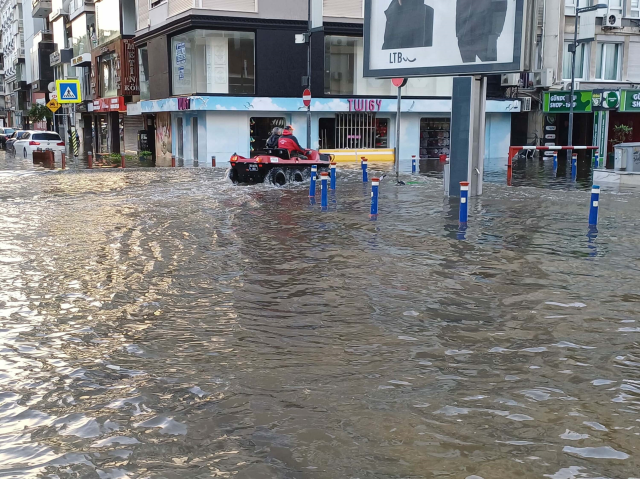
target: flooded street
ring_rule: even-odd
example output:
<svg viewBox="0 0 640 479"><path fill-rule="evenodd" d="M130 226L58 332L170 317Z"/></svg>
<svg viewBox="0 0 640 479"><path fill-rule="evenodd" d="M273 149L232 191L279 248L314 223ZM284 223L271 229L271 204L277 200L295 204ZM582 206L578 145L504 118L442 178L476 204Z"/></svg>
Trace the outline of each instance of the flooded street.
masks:
<svg viewBox="0 0 640 479"><path fill-rule="evenodd" d="M19 161L1 158L0 163L0 478L294 478L298 479L477 478L627 479L640 477L640 191L602 192L599 233L587 236L589 184L549 189L486 183L484 197L470 200L470 224L463 237L458 228L458 204L442 197L441 180L424 176L397 188L389 177L381 183L379 220L369 221L369 192L354 172L342 172L328 212L309 204L308 184L280 189L265 186L233 187L219 168L69 171L33 171Z"/></svg>

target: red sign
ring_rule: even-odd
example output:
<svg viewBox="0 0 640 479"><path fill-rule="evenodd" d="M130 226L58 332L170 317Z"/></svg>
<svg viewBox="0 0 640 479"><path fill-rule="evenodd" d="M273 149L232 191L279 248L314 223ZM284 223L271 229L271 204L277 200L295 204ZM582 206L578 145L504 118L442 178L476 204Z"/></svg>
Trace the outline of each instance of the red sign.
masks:
<svg viewBox="0 0 640 479"><path fill-rule="evenodd" d="M392 83L394 86L399 88L405 86L407 82L407 79L403 78L393 78L392 81Z"/></svg>
<svg viewBox="0 0 640 479"><path fill-rule="evenodd" d="M123 78L122 89L122 95L139 95L140 91L138 75L138 59L137 50L132 40L122 40L122 53L121 58L122 62L121 69L121 73Z"/></svg>
<svg viewBox="0 0 640 479"><path fill-rule="evenodd" d="M309 107L312 99L311 92L309 89L305 89L303 93L303 100L304 106Z"/></svg>
<svg viewBox="0 0 640 479"><path fill-rule="evenodd" d="M126 107L124 97L115 97L113 98L101 99L97 99L93 101L93 111L97 112L101 112L120 111L126 112Z"/></svg>
<svg viewBox="0 0 640 479"><path fill-rule="evenodd" d="M381 106L382 100L353 99L348 99L350 112L356 111L357 112L378 112L381 110Z"/></svg>

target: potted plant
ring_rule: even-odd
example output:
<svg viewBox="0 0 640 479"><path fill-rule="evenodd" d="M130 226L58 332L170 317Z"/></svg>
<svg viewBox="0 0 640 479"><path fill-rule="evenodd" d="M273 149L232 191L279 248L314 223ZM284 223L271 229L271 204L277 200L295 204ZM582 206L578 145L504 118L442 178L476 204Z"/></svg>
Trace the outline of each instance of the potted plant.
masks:
<svg viewBox="0 0 640 479"><path fill-rule="evenodd" d="M121 154L119 153L112 153L108 155L108 157L110 162L113 167L119 167L121 164Z"/></svg>
<svg viewBox="0 0 640 479"><path fill-rule="evenodd" d="M627 142L630 138L633 132L633 128L627 125L623 124L619 124L614 126L613 131L614 138L609 140L612 145L613 151L608 154L607 161L607 168L613 168L615 161L615 146Z"/></svg>
<svg viewBox="0 0 640 479"><path fill-rule="evenodd" d="M152 152L147 150L144 150L139 152L139 160L141 164L151 164L152 162Z"/></svg>

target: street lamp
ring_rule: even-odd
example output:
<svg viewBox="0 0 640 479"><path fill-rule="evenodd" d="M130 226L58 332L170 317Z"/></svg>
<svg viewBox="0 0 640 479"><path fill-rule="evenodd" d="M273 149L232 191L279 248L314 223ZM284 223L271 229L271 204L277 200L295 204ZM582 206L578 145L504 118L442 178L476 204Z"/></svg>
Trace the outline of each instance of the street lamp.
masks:
<svg viewBox="0 0 640 479"><path fill-rule="evenodd" d="M576 7L574 30L574 39L571 46L572 52L571 83L570 92L570 103L568 141L568 146L573 146L574 108L575 75L576 58L578 39L578 32L579 14L589 12L601 9L608 9L608 4L596 4L596 5L580 8Z"/></svg>

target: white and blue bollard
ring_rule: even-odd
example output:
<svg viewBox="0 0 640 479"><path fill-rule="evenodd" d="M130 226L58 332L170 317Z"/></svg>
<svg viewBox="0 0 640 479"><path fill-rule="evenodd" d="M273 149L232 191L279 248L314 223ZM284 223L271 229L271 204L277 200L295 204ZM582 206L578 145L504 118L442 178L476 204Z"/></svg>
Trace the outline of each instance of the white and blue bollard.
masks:
<svg viewBox="0 0 640 479"><path fill-rule="evenodd" d="M330 189L332 190L336 190L337 169L337 165L335 162L331 162L330 165Z"/></svg>
<svg viewBox="0 0 640 479"><path fill-rule="evenodd" d="M417 168L417 162L416 157L414 154L412 157L412 174L416 174Z"/></svg>
<svg viewBox="0 0 640 479"><path fill-rule="evenodd" d="M320 177L321 181L321 207L324 209L328 208L328 190L329 172L322 172Z"/></svg>
<svg viewBox="0 0 640 479"><path fill-rule="evenodd" d="M600 163L600 156L598 151L596 154L596 167L598 168L602 168L602 165Z"/></svg>
<svg viewBox="0 0 640 479"><path fill-rule="evenodd" d="M577 162L578 156L577 152L572 154L571 165L571 177L574 181L577 177Z"/></svg>
<svg viewBox="0 0 640 479"><path fill-rule="evenodd" d="M371 212L370 210L371 217L376 217L378 213L378 203L380 178L372 178L371 204Z"/></svg>
<svg viewBox="0 0 640 479"><path fill-rule="evenodd" d="M368 183L368 179L367 168L368 167L367 160L366 158L362 157L361 160L362 173L363 183Z"/></svg>
<svg viewBox="0 0 640 479"><path fill-rule="evenodd" d="M468 221L468 203L469 187L470 183L466 181L462 181L464 182L460 182L460 201L459 220L460 224L466 225Z"/></svg>
<svg viewBox="0 0 640 479"><path fill-rule="evenodd" d="M554 151L553 156L553 169L556 170L557 170L558 166L558 152L556 151Z"/></svg>
<svg viewBox="0 0 640 479"><path fill-rule="evenodd" d="M316 188L316 187L317 165L312 165L311 170L310 184L309 197L314 198L315 198Z"/></svg>
<svg viewBox="0 0 640 479"><path fill-rule="evenodd" d="M592 186L591 199L589 218L589 226L593 226L593 227L597 226L598 220L598 213L600 192L600 188L597 184Z"/></svg>

